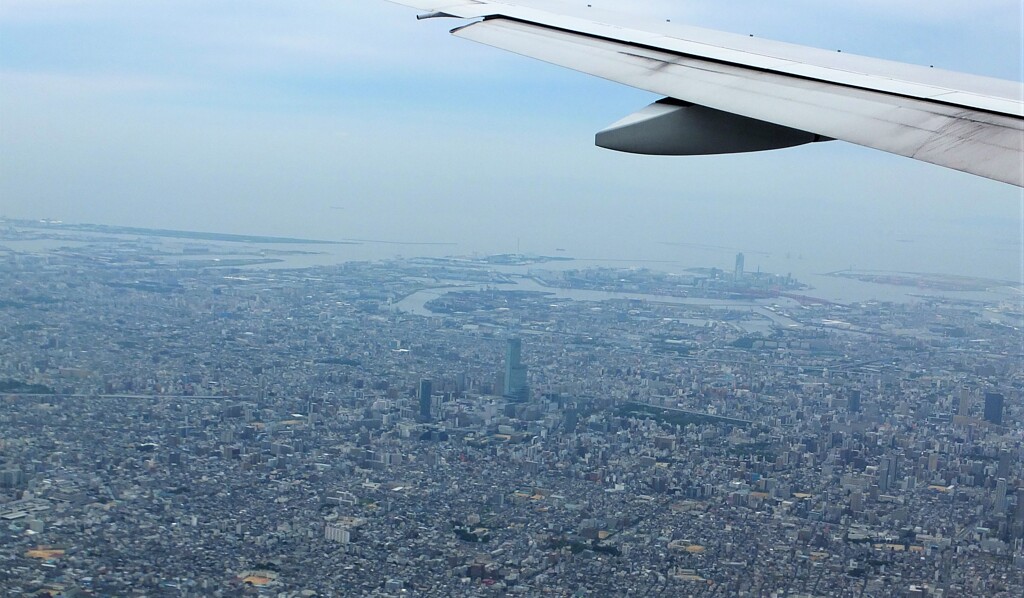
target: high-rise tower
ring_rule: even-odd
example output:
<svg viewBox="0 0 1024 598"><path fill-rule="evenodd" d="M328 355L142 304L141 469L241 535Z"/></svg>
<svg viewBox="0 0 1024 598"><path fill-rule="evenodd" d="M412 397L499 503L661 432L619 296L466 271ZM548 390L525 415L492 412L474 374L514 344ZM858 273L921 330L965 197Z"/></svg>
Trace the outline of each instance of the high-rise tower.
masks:
<svg viewBox="0 0 1024 598"><path fill-rule="evenodd" d="M529 400L529 390L527 386L527 368L521 363L521 340L517 338L510 338L507 344L504 385L503 394L507 397L522 401Z"/></svg>
<svg viewBox="0 0 1024 598"><path fill-rule="evenodd" d="M993 513L999 515L1004 514L1006 509L1007 481L1005 478L999 478L997 482L995 494L993 502Z"/></svg>
<svg viewBox="0 0 1024 598"><path fill-rule="evenodd" d="M850 390L848 398L848 411L851 413L859 413L861 410L861 402L862 394L860 389Z"/></svg>
<svg viewBox="0 0 1024 598"><path fill-rule="evenodd" d="M744 275L745 258L743 253L738 253L735 260L734 281L741 281Z"/></svg>
<svg viewBox="0 0 1024 598"><path fill-rule="evenodd" d="M422 379L419 384L418 390L419 410L420 417L425 420L431 420L432 393L432 384L430 379Z"/></svg>
<svg viewBox="0 0 1024 598"><path fill-rule="evenodd" d="M970 416L972 399L970 391L964 387L959 390L959 395L956 410L956 414L961 416L968 417Z"/></svg>
<svg viewBox="0 0 1024 598"><path fill-rule="evenodd" d="M997 425L1002 425L1003 413L1003 408L1004 398L1002 394L994 392L985 392L984 420Z"/></svg>

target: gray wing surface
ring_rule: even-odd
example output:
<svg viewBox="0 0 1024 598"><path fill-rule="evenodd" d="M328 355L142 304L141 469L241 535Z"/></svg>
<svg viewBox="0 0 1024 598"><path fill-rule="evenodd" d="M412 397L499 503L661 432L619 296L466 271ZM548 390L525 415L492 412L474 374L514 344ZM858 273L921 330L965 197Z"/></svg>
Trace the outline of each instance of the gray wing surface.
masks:
<svg viewBox="0 0 1024 598"><path fill-rule="evenodd" d="M454 35L666 96L667 100L633 115L598 135L598 145L640 153L691 154L771 149L831 138L857 144L1024 187L1024 86L1018 83L828 51L697 28L659 25L623 26L617 17L590 18L597 11L560 14L537 9L524 3L483 0L391 0L429 12L420 18L445 16L478 20L452 31Z"/></svg>

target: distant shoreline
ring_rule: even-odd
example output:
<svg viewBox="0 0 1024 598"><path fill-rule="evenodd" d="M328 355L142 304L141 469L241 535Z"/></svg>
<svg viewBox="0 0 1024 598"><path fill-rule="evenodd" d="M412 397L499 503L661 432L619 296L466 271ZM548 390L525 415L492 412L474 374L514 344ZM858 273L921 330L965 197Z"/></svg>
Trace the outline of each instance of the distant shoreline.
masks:
<svg viewBox="0 0 1024 598"><path fill-rule="evenodd" d="M179 230L169 229L156 229L95 224L67 224L58 222L9 219L5 222L15 226L40 230L54 230L110 234L132 235L195 240L241 243L281 244L359 245L358 241L333 241L280 237Z"/></svg>

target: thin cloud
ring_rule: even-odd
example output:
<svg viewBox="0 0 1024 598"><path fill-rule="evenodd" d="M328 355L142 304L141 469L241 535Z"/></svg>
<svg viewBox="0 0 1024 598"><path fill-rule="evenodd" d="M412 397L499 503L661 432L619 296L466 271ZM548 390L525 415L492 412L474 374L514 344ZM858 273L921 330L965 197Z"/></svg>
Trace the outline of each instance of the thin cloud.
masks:
<svg viewBox="0 0 1024 598"><path fill-rule="evenodd" d="M142 75L99 73L95 74L75 74L51 72L25 72L14 70L1 70L0 75L0 87L18 90L20 94L35 94L85 96L122 96L126 94L138 94L194 91L200 88L194 81Z"/></svg>

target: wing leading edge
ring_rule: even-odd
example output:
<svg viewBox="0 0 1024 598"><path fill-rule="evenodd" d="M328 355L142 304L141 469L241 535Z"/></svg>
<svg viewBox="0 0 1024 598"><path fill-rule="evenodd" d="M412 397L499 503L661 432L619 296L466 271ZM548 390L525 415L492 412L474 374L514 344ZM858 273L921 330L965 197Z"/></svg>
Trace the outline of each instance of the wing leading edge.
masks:
<svg viewBox="0 0 1024 598"><path fill-rule="evenodd" d="M666 118L662 101L598 134L598 145L639 153L690 154L769 149L829 138L842 140L1024 187L1024 86L1017 83L838 53L689 27L674 27L669 31L639 30L591 20L583 16L556 14L521 5L487 0L392 0L439 16L481 19L452 31L454 35L663 95L679 106L696 105L688 114ZM664 138L674 135L689 137L678 144ZM609 144L609 140L627 139L624 145ZM653 110L660 118L652 120L644 116Z"/></svg>

